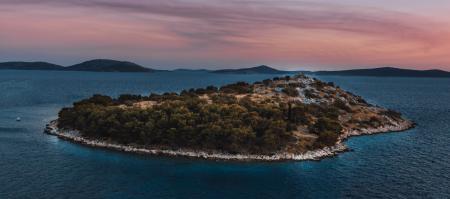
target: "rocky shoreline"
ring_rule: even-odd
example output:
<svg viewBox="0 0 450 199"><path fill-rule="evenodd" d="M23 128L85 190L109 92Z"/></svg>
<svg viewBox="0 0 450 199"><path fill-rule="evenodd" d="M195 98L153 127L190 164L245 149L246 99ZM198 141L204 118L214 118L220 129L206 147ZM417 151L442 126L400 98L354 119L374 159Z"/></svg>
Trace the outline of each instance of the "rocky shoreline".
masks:
<svg viewBox="0 0 450 199"><path fill-rule="evenodd" d="M394 122L390 125L381 126L377 128L357 129L347 131L342 134L337 143L333 146L306 152L301 154L285 153L279 153L272 155L233 154L207 152L203 151L181 150L148 149L144 147L131 146L112 143L100 140L96 140L84 138L75 131L62 130L57 128L57 121L55 120L48 123L44 132L50 135L53 135L65 140L97 148L104 148L114 150L134 153L154 155L177 156L206 159L219 160L250 161L283 161L292 160L296 161L305 160L319 160L327 157L334 156L349 149L342 142L352 136L368 135L380 133L405 131L414 127L415 125L413 122L406 120L399 122Z"/></svg>

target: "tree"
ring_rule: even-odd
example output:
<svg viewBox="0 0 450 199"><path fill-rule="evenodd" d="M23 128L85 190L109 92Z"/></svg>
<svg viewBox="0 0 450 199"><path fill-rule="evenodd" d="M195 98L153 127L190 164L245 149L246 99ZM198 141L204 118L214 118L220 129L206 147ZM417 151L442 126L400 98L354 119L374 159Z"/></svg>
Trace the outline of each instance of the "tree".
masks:
<svg viewBox="0 0 450 199"><path fill-rule="evenodd" d="M334 120L324 117L322 117L317 120L317 122L311 127L310 131L314 133L319 134L326 131L334 132L337 134L341 133L342 127L336 120Z"/></svg>
<svg viewBox="0 0 450 199"><path fill-rule="evenodd" d="M281 91L291 97L298 97L299 95L299 94L298 90L294 87L287 87L285 88Z"/></svg>
<svg viewBox="0 0 450 199"><path fill-rule="evenodd" d="M322 148L327 146L331 146L335 145L338 140L339 137L337 133L330 131L326 131L319 133L319 136L314 145L315 145L316 148Z"/></svg>
<svg viewBox="0 0 450 199"><path fill-rule="evenodd" d="M83 100L79 101L81 102L76 102L75 101L74 106L78 105L89 104L93 104L105 106L108 106L113 104L113 101L111 97L97 94L94 94L93 96L87 99Z"/></svg>

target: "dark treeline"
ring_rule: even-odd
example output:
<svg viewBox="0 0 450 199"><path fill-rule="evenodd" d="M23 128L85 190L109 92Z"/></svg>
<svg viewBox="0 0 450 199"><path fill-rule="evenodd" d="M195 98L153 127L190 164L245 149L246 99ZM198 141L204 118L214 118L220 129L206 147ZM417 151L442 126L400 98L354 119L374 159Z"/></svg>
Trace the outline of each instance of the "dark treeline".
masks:
<svg viewBox="0 0 450 199"><path fill-rule="evenodd" d="M163 147L172 149L187 148L191 149L214 150L236 153L268 154L280 150L289 143L295 141L292 131L296 130L299 125L308 125L310 132L317 134L318 138L312 148L334 145L342 128L338 121L339 114L343 111L350 111L344 104L326 105L312 104L308 105L298 102L262 103L254 102L248 97L238 100L232 95L238 93L252 93L252 86L244 82L240 82L219 88L212 86L206 88L186 90L179 93L152 94L148 96L134 95L122 95L115 99L107 96L97 95L75 103L73 107L62 109L59 113L59 128L78 129L83 136L109 140L125 144L134 144ZM144 109L130 106L134 103L141 101L152 101L159 102L150 108ZM200 98L199 94L211 93L212 104ZM284 92L290 95L294 95L296 91L286 87ZM264 85L273 80L264 80ZM126 105L130 105L125 107L118 105Z"/></svg>

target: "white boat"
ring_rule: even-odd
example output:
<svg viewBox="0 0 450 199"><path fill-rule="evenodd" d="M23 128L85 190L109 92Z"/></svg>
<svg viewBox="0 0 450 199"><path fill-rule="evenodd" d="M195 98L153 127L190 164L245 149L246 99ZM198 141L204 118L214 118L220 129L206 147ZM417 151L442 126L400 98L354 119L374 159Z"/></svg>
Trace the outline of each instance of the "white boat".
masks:
<svg viewBox="0 0 450 199"><path fill-rule="evenodd" d="M22 118L18 117L17 116L16 121L21 121L21 119Z"/></svg>

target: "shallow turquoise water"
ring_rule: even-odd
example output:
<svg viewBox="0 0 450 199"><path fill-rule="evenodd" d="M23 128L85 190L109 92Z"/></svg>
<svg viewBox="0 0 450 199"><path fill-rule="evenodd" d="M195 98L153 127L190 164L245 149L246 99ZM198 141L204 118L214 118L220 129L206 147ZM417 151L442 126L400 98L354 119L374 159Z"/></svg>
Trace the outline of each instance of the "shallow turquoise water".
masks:
<svg viewBox="0 0 450 199"><path fill-rule="evenodd" d="M250 163L220 162L134 155L90 148L70 143L42 133L44 125L56 116L58 110L76 100L98 93L113 95L125 93L147 94L151 92L178 91L185 88L223 84L240 80L255 81L270 77L266 75L224 75L193 72L161 73L147 74L31 71L0 71L0 198L349 198L450 198L450 173L450 79L383 78L369 77L319 77L360 95L372 103L398 110L420 124L417 128L404 132L352 138L347 143L354 151L320 161L264 163ZM20 123L14 120L19 116L23 119Z"/></svg>

